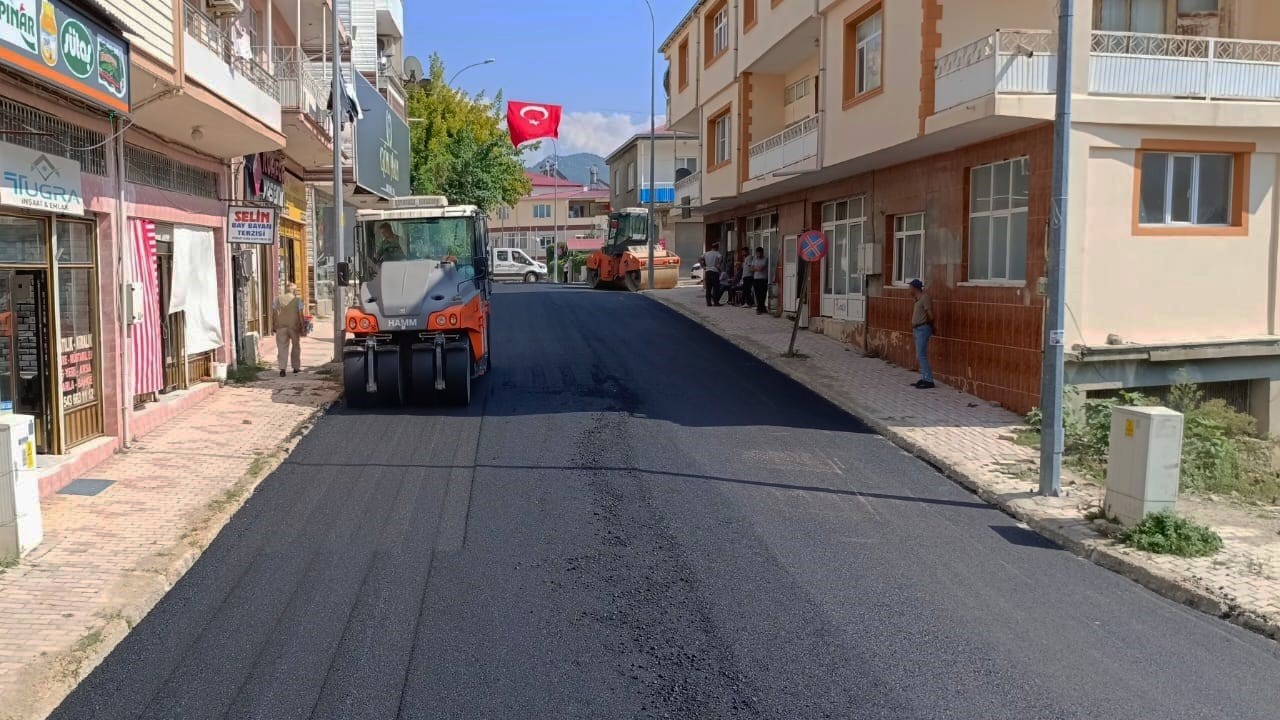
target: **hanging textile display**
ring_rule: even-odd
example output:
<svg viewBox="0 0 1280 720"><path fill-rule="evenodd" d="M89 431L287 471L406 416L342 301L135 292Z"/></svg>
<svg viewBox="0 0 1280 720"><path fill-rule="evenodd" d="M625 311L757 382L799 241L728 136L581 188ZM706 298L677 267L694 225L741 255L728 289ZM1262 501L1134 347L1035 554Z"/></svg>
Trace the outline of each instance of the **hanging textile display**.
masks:
<svg viewBox="0 0 1280 720"><path fill-rule="evenodd" d="M188 356L202 353L223 346L223 337L220 316L213 231L209 228L179 225L174 227L172 291L169 312L174 313L181 311L185 313L185 343Z"/></svg>
<svg viewBox="0 0 1280 720"><path fill-rule="evenodd" d="M159 391L164 385L164 374L160 325L159 288L156 258L155 222L144 219L132 219L130 223L132 250L128 255L128 277L142 286L142 320L131 328L131 339L133 363L132 395L140 395Z"/></svg>

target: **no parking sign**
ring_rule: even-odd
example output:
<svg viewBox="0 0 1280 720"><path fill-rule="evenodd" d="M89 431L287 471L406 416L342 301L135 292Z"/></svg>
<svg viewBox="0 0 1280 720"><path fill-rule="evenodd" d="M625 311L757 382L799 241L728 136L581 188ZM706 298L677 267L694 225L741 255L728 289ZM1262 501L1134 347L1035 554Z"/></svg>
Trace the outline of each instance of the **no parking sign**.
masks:
<svg viewBox="0 0 1280 720"><path fill-rule="evenodd" d="M798 244L800 259L810 263L821 261L826 255L828 251L828 243L824 233L819 230L810 230L800 235Z"/></svg>

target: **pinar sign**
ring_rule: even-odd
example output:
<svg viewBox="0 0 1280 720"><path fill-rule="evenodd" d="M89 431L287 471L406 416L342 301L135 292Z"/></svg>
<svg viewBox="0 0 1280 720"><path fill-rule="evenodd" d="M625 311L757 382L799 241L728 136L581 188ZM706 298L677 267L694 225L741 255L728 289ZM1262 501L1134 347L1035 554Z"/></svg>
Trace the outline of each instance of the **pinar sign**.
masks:
<svg viewBox="0 0 1280 720"><path fill-rule="evenodd" d="M233 205L229 208L227 237L228 243L256 244L270 245L275 243L278 217L278 208L270 207L242 206Z"/></svg>
<svg viewBox="0 0 1280 720"><path fill-rule="evenodd" d="M130 112L129 89L130 45L117 30L118 23L104 13L91 12L73 7L63 0L0 0L0 64L74 94L96 105L125 113Z"/></svg>

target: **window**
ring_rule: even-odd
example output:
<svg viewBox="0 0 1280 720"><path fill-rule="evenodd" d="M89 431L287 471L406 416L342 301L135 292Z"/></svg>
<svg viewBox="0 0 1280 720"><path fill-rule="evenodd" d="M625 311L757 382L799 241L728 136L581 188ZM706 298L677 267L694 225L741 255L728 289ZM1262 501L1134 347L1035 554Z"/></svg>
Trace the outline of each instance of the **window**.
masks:
<svg viewBox="0 0 1280 720"><path fill-rule="evenodd" d="M726 108L711 117L708 122L708 134L713 140L708 146L708 158L707 163L708 173L728 164L732 158L731 145L731 125L730 108Z"/></svg>
<svg viewBox="0 0 1280 720"><path fill-rule="evenodd" d="M729 45L729 10L727 0L722 0L708 11L704 18L705 37L704 42L704 65L709 66L727 52Z"/></svg>
<svg viewBox="0 0 1280 720"><path fill-rule="evenodd" d="M800 80L786 87L784 91L784 106L788 106L808 96L812 93L812 77L806 76Z"/></svg>
<svg viewBox="0 0 1280 720"><path fill-rule="evenodd" d="M972 281L1026 281L1026 271L1028 235L1028 210L1029 162L1026 157L971 169L970 179L969 230L969 263L968 278Z"/></svg>
<svg viewBox="0 0 1280 720"><path fill-rule="evenodd" d="M765 255L769 262L767 279L773 283L778 255L777 213L769 213L748 218L746 222L746 235L745 240L753 257L757 247L764 247Z"/></svg>
<svg viewBox="0 0 1280 720"><path fill-rule="evenodd" d="M905 284L914 279L924 278L924 213L907 214L894 217L894 273L893 280L894 284Z"/></svg>
<svg viewBox="0 0 1280 720"><path fill-rule="evenodd" d="M635 161L628 164L627 171L628 175L627 180L627 187L628 191L634 190L636 185L637 175L637 170Z"/></svg>
<svg viewBox="0 0 1280 720"><path fill-rule="evenodd" d="M94 319L97 313L98 289L93 265L94 255L93 226L87 223L60 221L57 225L55 252L58 259L59 335L59 360L62 370L61 394L64 412L95 405L98 401L96 376L98 372L97 334L94 328ZM81 436L67 439L73 444L89 438Z"/></svg>
<svg viewBox="0 0 1280 720"><path fill-rule="evenodd" d="M510 251L505 249L501 250L496 250L496 257L498 262L508 262L510 259Z"/></svg>
<svg viewBox="0 0 1280 720"><path fill-rule="evenodd" d="M568 214L570 218L581 218L586 217L586 206L574 204L576 205L570 205Z"/></svg>
<svg viewBox="0 0 1280 720"><path fill-rule="evenodd" d="M1190 154L1155 152L1144 152L1139 155L1140 189L1139 223L1145 225L1193 225L1226 226L1231 223L1233 196L1234 156L1226 154Z"/></svg>
<svg viewBox="0 0 1280 720"><path fill-rule="evenodd" d="M1164 33L1166 29L1166 0L1101 0L1097 18L1098 29L1104 31L1144 33Z"/></svg>
<svg viewBox="0 0 1280 720"><path fill-rule="evenodd" d="M690 174L696 173L698 170L698 161L696 157L676 157L675 169L678 171L682 169L688 170Z"/></svg>
<svg viewBox="0 0 1280 720"><path fill-rule="evenodd" d="M534 218L551 218L551 204L536 204L533 209L533 214Z"/></svg>
<svg viewBox="0 0 1280 720"><path fill-rule="evenodd" d="M497 215L500 220L508 220L510 217L510 209L506 206L499 206L497 210Z"/></svg>
<svg viewBox="0 0 1280 720"><path fill-rule="evenodd" d="M844 101L846 107L881 89L882 81L883 42L882 38L883 14L882 4L878 4L868 10L851 16L846 20L844 46Z"/></svg>
<svg viewBox="0 0 1280 720"><path fill-rule="evenodd" d="M678 62L677 69L678 89L682 91L688 87L689 75L689 47L688 36L680 41L678 48Z"/></svg>
<svg viewBox="0 0 1280 720"><path fill-rule="evenodd" d="M823 293L829 295L862 294L865 270L861 265L860 253L864 238L865 221L863 197L823 203L822 210L822 229L830 245L824 268Z"/></svg>
<svg viewBox="0 0 1280 720"><path fill-rule="evenodd" d="M757 13L756 0L742 0L743 20L743 32L745 33L751 30L757 23L758 18Z"/></svg>

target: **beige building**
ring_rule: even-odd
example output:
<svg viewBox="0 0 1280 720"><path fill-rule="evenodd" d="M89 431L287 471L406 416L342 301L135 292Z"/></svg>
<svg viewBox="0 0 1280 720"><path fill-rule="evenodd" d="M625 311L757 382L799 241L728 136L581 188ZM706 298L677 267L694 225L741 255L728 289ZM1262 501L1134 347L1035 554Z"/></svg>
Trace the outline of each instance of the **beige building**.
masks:
<svg viewBox="0 0 1280 720"><path fill-rule="evenodd" d="M794 304L794 236L811 227L827 232L832 253L810 276L812 325L904 366L914 366L907 281L922 277L934 298L938 323L933 349L935 370L942 380L1022 412L1038 404L1052 163L1052 128L1057 60L1057 3L963 0L701 0L662 45L670 64L668 118L672 128L703 136L702 171L689 192L705 220L705 238L766 246L775 263L775 292L789 310ZM1276 192L1280 138L1280 5L1270 0L1078 0L1075 5L1066 343L1068 381L1093 393L1135 386L1159 391L1182 373L1251 412L1271 430L1280 430L1280 291L1275 258L1280 255L1280 199Z"/></svg>
<svg viewBox="0 0 1280 720"><path fill-rule="evenodd" d="M703 221L692 213L693 199L687 195L681 196L680 192L695 186L701 158L700 143L696 133L681 133L664 127L656 130L654 136L654 178L653 189L655 212L658 219L657 238L682 259L682 268L687 272L702 253ZM610 173L611 204L614 208L647 207L650 193L649 172L650 137L645 131L629 138L605 159Z"/></svg>
<svg viewBox="0 0 1280 720"><path fill-rule="evenodd" d="M495 248L508 247L521 249L534 259L546 259L548 250L554 240L574 246L573 240L579 236L601 237L607 224L609 208L609 189L579 185L564 178L525 171L533 189L513 207L498 207L489 219L490 245ZM591 242L575 244L590 246Z"/></svg>

